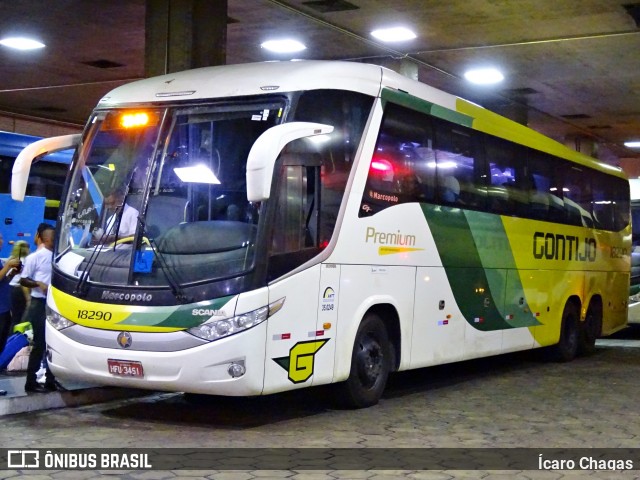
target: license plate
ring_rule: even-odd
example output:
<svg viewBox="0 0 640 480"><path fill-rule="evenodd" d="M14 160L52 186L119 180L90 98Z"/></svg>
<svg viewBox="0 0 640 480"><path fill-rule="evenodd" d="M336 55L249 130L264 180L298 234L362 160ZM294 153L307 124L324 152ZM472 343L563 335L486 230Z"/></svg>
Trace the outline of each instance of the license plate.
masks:
<svg viewBox="0 0 640 480"><path fill-rule="evenodd" d="M131 377L143 377L143 367L141 362L136 361L122 360L112 359L108 359L108 370L110 374L118 376Z"/></svg>

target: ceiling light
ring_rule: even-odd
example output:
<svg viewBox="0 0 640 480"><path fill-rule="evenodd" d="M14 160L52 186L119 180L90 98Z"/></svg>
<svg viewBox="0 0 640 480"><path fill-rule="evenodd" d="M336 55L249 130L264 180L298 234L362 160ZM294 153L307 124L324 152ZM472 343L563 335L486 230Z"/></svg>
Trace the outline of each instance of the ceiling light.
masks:
<svg viewBox="0 0 640 480"><path fill-rule="evenodd" d="M629 142L625 142L624 145L629 148L640 148L640 141L627 141Z"/></svg>
<svg viewBox="0 0 640 480"><path fill-rule="evenodd" d="M492 68L485 68L481 69L469 70L464 73L464 77L469 81L476 84L486 85L500 82L504 79L504 75L496 69Z"/></svg>
<svg viewBox="0 0 640 480"><path fill-rule="evenodd" d="M261 44L261 47L274 52L279 53L289 53L301 51L307 48L305 45L298 41L289 39L283 39L281 40L274 40L266 41Z"/></svg>
<svg viewBox="0 0 640 480"><path fill-rule="evenodd" d="M28 50L37 49L45 47L43 43L35 40L23 37L11 37L0 40L0 44L4 46L16 49L23 50Z"/></svg>
<svg viewBox="0 0 640 480"><path fill-rule="evenodd" d="M397 42L410 40L416 38L417 36L414 32L404 27L394 27L392 28L380 29L372 31L371 34L374 37L384 42Z"/></svg>

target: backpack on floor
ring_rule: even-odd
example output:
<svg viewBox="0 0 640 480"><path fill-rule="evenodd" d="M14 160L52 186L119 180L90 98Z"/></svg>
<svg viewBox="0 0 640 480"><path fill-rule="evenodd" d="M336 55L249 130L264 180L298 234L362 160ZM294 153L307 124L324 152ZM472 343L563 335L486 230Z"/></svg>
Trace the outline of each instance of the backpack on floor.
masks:
<svg viewBox="0 0 640 480"><path fill-rule="evenodd" d="M9 337L6 343L4 350L0 354L0 370L5 369L14 357L21 349L29 344L29 341L26 335L21 333L15 333Z"/></svg>
<svg viewBox="0 0 640 480"><path fill-rule="evenodd" d="M21 372L27 370L30 353L32 348L30 345L24 347L19 351L15 355L6 368L7 372Z"/></svg>

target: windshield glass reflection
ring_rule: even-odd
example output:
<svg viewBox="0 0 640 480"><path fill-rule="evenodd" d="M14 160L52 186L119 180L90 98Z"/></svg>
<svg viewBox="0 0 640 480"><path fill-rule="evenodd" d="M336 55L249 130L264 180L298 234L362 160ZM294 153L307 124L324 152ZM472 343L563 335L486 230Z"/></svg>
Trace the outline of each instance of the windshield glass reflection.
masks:
<svg viewBox="0 0 640 480"><path fill-rule="evenodd" d="M56 261L62 271L77 278L80 287L87 282L99 283L170 286L177 293L184 284L233 276L253 268L260 205L246 201L246 161L249 150L259 135L279 121L284 106L280 103L248 103L221 107L209 106L144 112L145 117L135 117L142 112L112 111L96 115L75 170L65 205Z"/></svg>

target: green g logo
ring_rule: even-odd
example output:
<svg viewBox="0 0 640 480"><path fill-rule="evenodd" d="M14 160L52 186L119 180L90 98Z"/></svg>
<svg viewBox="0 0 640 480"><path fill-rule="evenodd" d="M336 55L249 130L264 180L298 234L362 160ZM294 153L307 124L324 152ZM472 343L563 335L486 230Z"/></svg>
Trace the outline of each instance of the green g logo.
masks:
<svg viewBox="0 0 640 480"><path fill-rule="evenodd" d="M322 340L314 340L296 343L291 349L288 357L273 358L275 362L288 372L288 378L292 383L296 384L305 382L313 375L315 355L330 339L324 339Z"/></svg>

